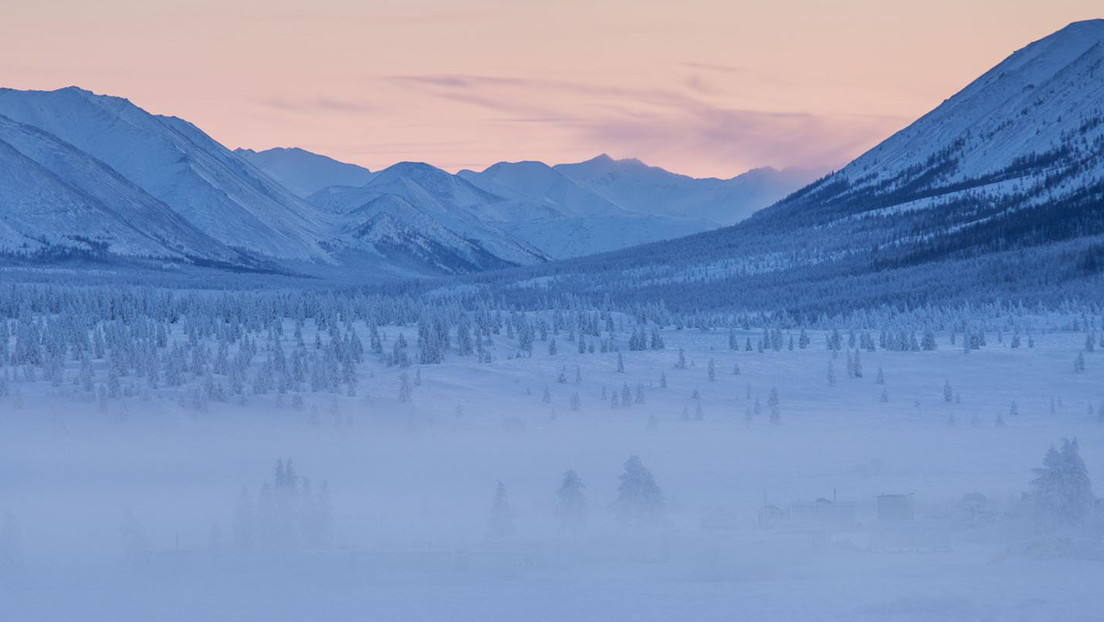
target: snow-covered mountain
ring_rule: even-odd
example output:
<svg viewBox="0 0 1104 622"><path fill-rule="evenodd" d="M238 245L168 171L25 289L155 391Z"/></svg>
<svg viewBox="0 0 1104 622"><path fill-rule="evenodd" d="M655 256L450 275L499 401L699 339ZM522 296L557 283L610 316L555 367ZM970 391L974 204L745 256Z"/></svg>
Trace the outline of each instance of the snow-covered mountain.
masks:
<svg viewBox="0 0 1104 622"><path fill-rule="evenodd" d="M1026 297L1057 284L1070 287L1104 270L1104 19L1073 24L1018 51L926 115L846 166L732 227L556 266L553 286L573 292L602 293L697 307L749 305L793 311L830 312L861 304L917 305L933 300L975 301L984 297ZM536 270L524 273L523 280L545 274Z"/></svg>
<svg viewBox="0 0 1104 622"><path fill-rule="evenodd" d="M10 256L39 257L86 257L113 256L235 266L258 266L257 260L229 248L199 231L165 205L98 161L47 133L0 116L0 253Z"/></svg>
<svg viewBox="0 0 1104 622"><path fill-rule="evenodd" d="M619 205L581 185L555 167L539 162L498 163L481 172L461 171L458 175L478 187L505 200L489 205L485 217L495 220L501 228L558 259L588 255L681 236L717 228L718 223L705 219L685 218L639 211Z"/></svg>
<svg viewBox="0 0 1104 622"><path fill-rule="evenodd" d="M368 183L373 175L368 169L352 164L342 162L298 148L275 148L257 152L250 149L238 149L234 152L277 181L300 198L306 198L324 188L332 186L358 186Z"/></svg>
<svg viewBox="0 0 1104 622"><path fill-rule="evenodd" d="M346 246L348 255L364 254L377 256L385 260L389 266L397 270L407 270L414 273L429 267L439 272L449 274L480 271L509 267L513 264L488 251L478 243L461 237L396 194L383 194L349 213L344 234L354 241Z"/></svg>
<svg viewBox="0 0 1104 622"><path fill-rule="evenodd" d="M20 123L43 130L100 161L173 210L197 228L226 245L272 258L328 261L328 256L318 243L330 226L319 210L299 199L185 120L152 115L122 98L103 96L73 87L54 91L34 91L0 90L0 114Z"/></svg>
<svg viewBox="0 0 1104 622"><path fill-rule="evenodd" d="M753 213L778 201L811 181L818 175L814 172L800 169L776 170L772 168L756 169L729 179L695 178L669 172L661 168L649 166L636 159L615 160L604 154L583 163L557 165L555 169L587 190L626 210L651 216L682 218L713 222L719 226L735 224Z"/></svg>
<svg viewBox="0 0 1104 622"><path fill-rule="evenodd" d="M537 264L556 259L579 257L710 230L762 207L797 186L788 176L763 169L729 180L688 178L632 161L614 161L605 156L580 164L553 167L539 162L499 163L483 171L452 174L423 163L401 163L376 173L299 149L229 150L193 125L179 118L152 115L126 100L71 87L54 91L0 90L0 112L15 126L37 129L47 140L65 146L81 167L47 168L57 179L96 199L105 210L138 205L165 218L128 218L129 229L98 229L99 223L80 228L102 243L90 244L108 255L176 256L240 267L279 264L290 270L325 276L451 274ZM7 232L9 248L27 240L69 234L44 220L40 227L24 210L18 232ZM139 198L121 197L109 181L126 182L126 191ZM26 173L19 196L35 197ZM106 172L106 176L79 178L78 169ZM129 238L134 230L155 241ZM60 196L58 189L37 196Z"/></svg>
<svg viewBox="0 0 1104 622"><path fill-rule="evenodd" d="M183 119L151 115L124 99L97 95L73 87L50 92L0 90L0 114L6 115L6 133L23 139L4 146L6 197L0 198L0 213L6 226L1 241L4 252L26 254L77 252L109 256L161 258L240 268L269 267L347 279L463 273L545 261L544 255L483 221L473 208L494 199L455 177L424 165L396 166L367 191L349 192L356 198L325 210L294 195L283 183L304 190L321 183L373 181L375 174L299 150L233 153ZM406 201L378 200L383 196L414 199L417 207ZM41 145L34 146L26 136L34 136ZM53 152L50 159L34 155Z"/></svg>
<svg viewBox="0 0 1104 622"><path fill-rule="evenodd" d="M527 265L547 260L546 255L495 226L494 222L503 202L502 198L483 191L461 178L424 163L403 162L378 172L367 184L357 187L334 187L323 189L309 198L312 203L347 220L361 218L372 215L363 209L382 197L391 196L400 198L407 208L418 212L423 222L431 221L503 261L515 265Z"/></svg>

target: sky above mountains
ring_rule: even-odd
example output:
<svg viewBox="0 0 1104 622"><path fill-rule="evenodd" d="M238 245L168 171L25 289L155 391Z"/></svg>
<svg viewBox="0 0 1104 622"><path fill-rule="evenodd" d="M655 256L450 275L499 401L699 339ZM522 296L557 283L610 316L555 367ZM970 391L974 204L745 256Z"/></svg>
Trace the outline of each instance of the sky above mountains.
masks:
<svg viewBox="0 0 1104 622"><path fill-rule="evenodd" d="M500 160L580 161L603 151L694 175L728 177L757 166L835 168L893 133L1020 47L1073 21L1094 17L1097 1L944 0L910 3L875 0L766 2L610 0L319 0L310 3L285 0L102 0L46 0L34 3L0 0L0 86L50 89L73 84L98 92L123 95L150 111L187 118L232 147L299 146L377 170L401 160L426 161L450 170L481 168Z"/></svg>

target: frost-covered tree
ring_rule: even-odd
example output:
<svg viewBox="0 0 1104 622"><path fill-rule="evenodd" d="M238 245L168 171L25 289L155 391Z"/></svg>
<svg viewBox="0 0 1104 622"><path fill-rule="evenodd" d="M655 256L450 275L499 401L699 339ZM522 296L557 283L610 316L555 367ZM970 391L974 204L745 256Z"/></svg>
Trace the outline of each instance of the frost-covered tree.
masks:
<svg viewBox="0 0 1104 622"><path fill-rule="evenodd" d="M235 543L239 548L246 549L253 547L255 524L255 507L247 488L243 487L237 501L232 521L232 536Z"/></svg>
<svg viewBox="0 0 1104 622"><path fill-rule="evenodd" d="M625 527L638 527L658 524L662 521L666 506L663 495L652 474L643 464L638 456L632 454L623 465L623 472L619 478L618 495L612 506L615 516L620 524Z"/></svg>
<svg viewBox="0 0 1104 622"><path fill-rule="evenodd" d="M770 422L777 424L781 422L780 401L778 391L773 386L769 393L767 402L770 413Z"/></svg>
<svg viewBox="0 0 1104 622"><path fill-rule="evenodd" d="M1082 525L1090 515L1095 501L1087 469L1080 455L1078 439L1062 439L1060 447L1051 446L1045 454L1042 467L1034 469L1035 477L1030 484L1031 488L1029 498L1036 515L1045 526L1054 527Z"/></svg>
<svg viewBox="0 0 1104 622"><path fill-rule="evenodd" d="M502 481L498 481L489 516L487 534L491 538L502 538L512 536L515 531L512 512L509 503L505 486Z"/></svg>
<svg viewBox="0 0 1104 622"><path fill-rule="evenodd" d="M559 520L561 533L576 534L585 528L588 517L588 509L585 494L585 486L576 471L570 470L564 474L559 488L556 493L556 513Z"/></svg>
<svg viewBox="0 0 1104 622"><path fill-rule="evenodd" d="M931 329L926 329L921 342L921 349L927 351L933 351L937 349L937 346L935 334Z"/></svg>
<svg viewBox="0 0 1104 622"><path fill-rule="evenodd" d="M148 540L144 528L129 508L124 507L121 531L124 556L127 562L133 564L145 563L149 548Z"/></svg>
<svg viewBox="0 0 1104 622"><path fill-rule="evenodd" d="M412 385L408 374L405 371L400 374L400 384L398 398L401 403L406 403L410 401L412 396Z"/></svg>

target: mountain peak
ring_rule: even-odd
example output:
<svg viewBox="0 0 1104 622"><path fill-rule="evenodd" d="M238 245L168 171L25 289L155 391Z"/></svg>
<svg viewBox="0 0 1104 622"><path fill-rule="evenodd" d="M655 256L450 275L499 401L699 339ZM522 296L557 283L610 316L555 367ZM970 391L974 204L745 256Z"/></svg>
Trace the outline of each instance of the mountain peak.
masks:
<svg viewBox="0 0 1104 622"><path fill-rule="evenodd" d="M1064 33L1069 34L1080 33L1094 34L1100 38L1104 38L1104 18L1095 18L1086 20L1072 22L1055 33L1055 35Z"/></svg>

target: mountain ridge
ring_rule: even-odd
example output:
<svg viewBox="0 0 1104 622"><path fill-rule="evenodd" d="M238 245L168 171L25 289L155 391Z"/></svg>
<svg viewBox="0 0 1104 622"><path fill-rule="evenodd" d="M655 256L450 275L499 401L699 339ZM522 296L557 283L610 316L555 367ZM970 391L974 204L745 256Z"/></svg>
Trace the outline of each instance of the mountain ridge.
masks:
<svg viewBox="0 0 1104 622"><path fill-rule="evenodd" d="M971 301L1018 295L1032 300L1057 287L1069 292L1099 279L1104 268L1104 19L1075 24L1021 48L928 113L846 165L732 227L531 270L472 278L522 297L535 288L545 297L556 293L611 296L642 303L658 300L685 308L741 306L795 313L825 313L858 306L911 306L946 300ZM543 289L518 285L539 281Z"/></svg>

